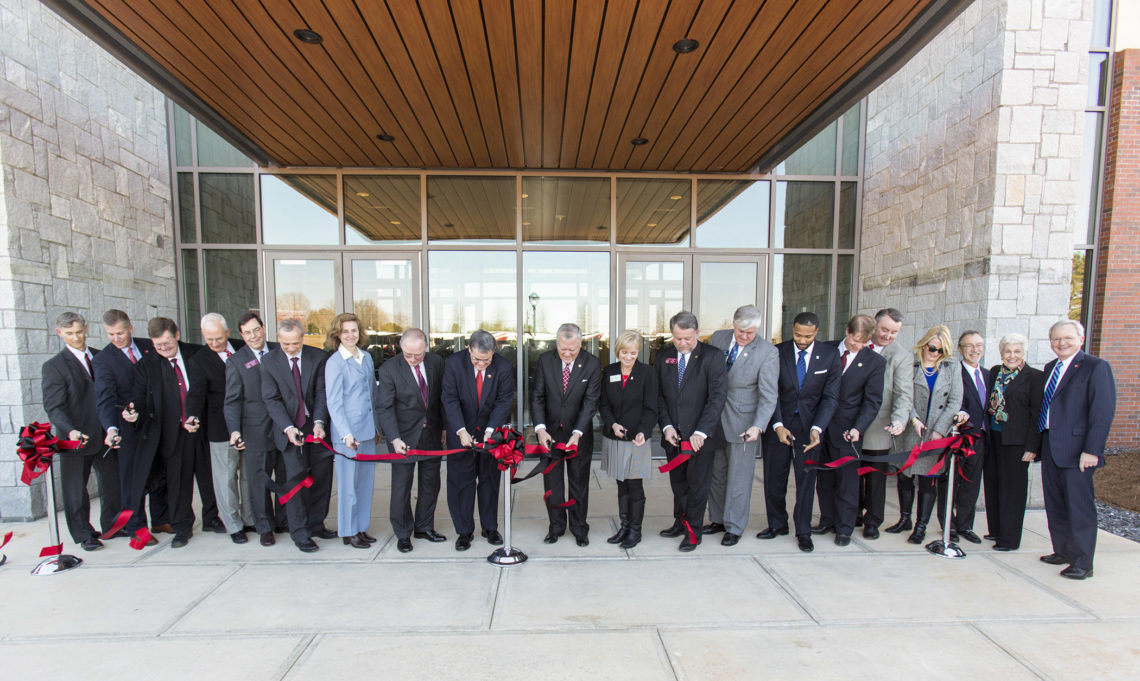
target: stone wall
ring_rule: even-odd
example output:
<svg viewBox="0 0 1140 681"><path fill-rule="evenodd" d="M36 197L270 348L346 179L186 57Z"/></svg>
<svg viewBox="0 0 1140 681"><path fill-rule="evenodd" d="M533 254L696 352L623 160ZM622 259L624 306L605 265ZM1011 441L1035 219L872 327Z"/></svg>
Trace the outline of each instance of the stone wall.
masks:
<svg viewBox="0 0 1140 681"><path fill-rule="evenodd" d="M91 346L101 347L106 343L99 320L105 308L124 308L139 323L158 313L174 316L177 306L165 100L158 91L35 0L0 0L0 351L0 519L9 520L44 515L43 485L22 486L15 454L16 432L23 423L42 419L40 365L62 347L53 331L56 314L76 309L91 321Z"/></svg>

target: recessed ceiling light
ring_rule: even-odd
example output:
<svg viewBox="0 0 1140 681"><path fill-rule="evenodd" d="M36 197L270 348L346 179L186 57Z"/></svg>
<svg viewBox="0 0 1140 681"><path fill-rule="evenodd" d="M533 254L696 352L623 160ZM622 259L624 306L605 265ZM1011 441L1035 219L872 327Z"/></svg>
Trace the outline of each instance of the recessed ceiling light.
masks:
<svg viewBox="0 0 1140 681"><path fill-rule="evenodd" d="M521 223L523 227L524 226L531 226L532 223L530 222L525 221Z"/></svg>
<svg viewBox="0 0 1140 681"><path fill-rule="evenodd" d="M631 140L631 144L638 146L644 145L648 143L647 139L642 137L638 137Z"/></svg>
<svg viewBox="0 0 1140 681"><path fill-rule="evenodd" d="M562 220L566 219L566 217L568 216L559 214L554 216L556 220Z"/></svg>
<svg viewBox="0 0 1140 681"><path fill-rule="evenodd" d="M524 199L528 198L529 195L526 193L522 193L520 197Z"/></svg>
<svg viewBox="0 0 1140 681"><path fill-rule="evenodd" d="M390 221L391 226L392 225L400 225L401 223L401 222L397 220L394 220Z"/></svg>
<svg viewBox="0 0 1140 681"><path fill-rule="evenodd" d="M304 28L302 29L296 29L293 33L295 37L300 41L309 44L320 44L323 40L322 36L311 29Z"/></svg>
<svg viewBox="0 0 1140 681"><path fill-rule="evenodd" d="M369 197L371 193L365 192L356 192L356 196L363 198L365 197Z"/></svg>
<svg viewBox="0 0 1140 681"><path fill-rule="evenodd" d="M674 43L672 47L674 51L680 54L688 54L699 48L699 42L690 38L685 38Z"/></svg>
<svg viewBox="0 0 1140 681"><path fill-rule="evenodd" d="M671 195L669 198L672 200L679 200L683 198L683 196L681 195Z"/></svg>
<svg viewBox="0 0 1140 681"><path fill-rule="evenodd" d="M659 224L657 223L647 223L647 226L650 227L655 227Z"/></svg>
<svg viewBox="0 0 1140 681"><path fill-rule="evenodd" d="M390 142L394 141L395 137L389 134L385 133L376 134L376 138L381 141Z"/></svg>

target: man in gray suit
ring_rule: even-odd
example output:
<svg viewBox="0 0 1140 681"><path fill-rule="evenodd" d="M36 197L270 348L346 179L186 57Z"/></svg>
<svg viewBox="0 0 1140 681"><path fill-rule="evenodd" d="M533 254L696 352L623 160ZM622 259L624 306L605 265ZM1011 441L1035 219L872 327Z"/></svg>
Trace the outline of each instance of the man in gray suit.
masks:
<svg viewBox="0 0 1140 681"><path fill-rule="evenodd" d="M870 342L867 347L882 356L886 363L883 381L882 403L874 420L863 435L863 455L884 455L891 451L894 437L902 433L909 418L912 404L913 356L904 346L894 343L904 319L902 313L892 307L877 311L875 318L876 325ZM884 520L887 464L872 463L868 465L881 472L863 475L860 482L863 536L868 539L879 538L879 527ZM909 488L909 498L902 510L904 519L886 531L895 533L911 529L910 507L914 497L913 484L899 479L900 505L906 492L904 488Z"/></svg>
<svg viewBox="0 0 1140 681"><path fill-rule="evenodd" d="M703 528L703 534L725 532L721 545L732 546L738 542L747 523L757 454L761 451L760 436L770 421L776 402L779 367L778 352L770 342L758 335L761 319L761 311L755 305L745 305L735 311L732 329L718 330L710 338L709 344L723 351L726 370L727 399L719 421L717 441L725 445L715 451L709 499L710 523Z"/></svg>

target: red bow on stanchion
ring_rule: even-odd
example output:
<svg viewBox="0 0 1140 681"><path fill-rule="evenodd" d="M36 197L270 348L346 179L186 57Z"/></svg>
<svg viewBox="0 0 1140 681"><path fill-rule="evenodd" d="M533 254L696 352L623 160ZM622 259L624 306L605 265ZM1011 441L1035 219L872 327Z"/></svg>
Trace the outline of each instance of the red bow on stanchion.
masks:
<svg viewBox="0 0 1140 681"><path fill-rule="evenodd" d="M510 470L513 479L518 466L525 458L526 448L522 434L516 429L505 427L498 427L483 444L482 449L488 453L495 459L500 471Z"/></svg>
<svg viewBox="0 0 1140 681"><path fill-rule="evenodd" d="M34 422L21 428L18 444L18 455L24 466L21 475L21 482L28 485L35 479L47 471L51 464L51 458L56 452L80 449L84 444L78 440L61 440L51 434L51 424Z"/></svg>

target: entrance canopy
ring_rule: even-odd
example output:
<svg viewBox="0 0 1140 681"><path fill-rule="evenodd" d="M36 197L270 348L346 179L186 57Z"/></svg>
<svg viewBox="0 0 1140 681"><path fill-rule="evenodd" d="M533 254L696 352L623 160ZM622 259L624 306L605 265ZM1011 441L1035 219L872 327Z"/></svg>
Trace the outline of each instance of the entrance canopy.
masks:
<svg viewBox="0 0 1140 681"><path fill-rule="evenodd" d="M257 0L197 0L191 4L156 0L44 0L49 5L132 66L188 110L262 165L343 167L510 168L739 173L767 169L869 92L969 4L969 0L612 0L298 0L268 3Z"/></svg>

